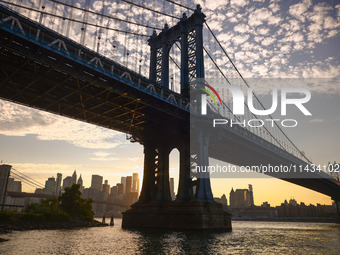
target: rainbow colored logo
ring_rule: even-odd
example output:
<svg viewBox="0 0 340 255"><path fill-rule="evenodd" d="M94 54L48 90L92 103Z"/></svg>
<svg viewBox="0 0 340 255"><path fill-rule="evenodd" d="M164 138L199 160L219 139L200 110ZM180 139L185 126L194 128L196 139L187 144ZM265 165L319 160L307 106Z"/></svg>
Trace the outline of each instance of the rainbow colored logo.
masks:
<svg viewBox="0 0 340 255"><path fill-rule="evenodd" d="M206 83L203 83L203 85L211 90L217 97L219 101L221 106L222 106L222 101L219 95L215 89L213 87ZM216 106L217 106L217 103L215 98L211 92L204 88L200 88L200 89L208 94L213 100Z"/></svg>

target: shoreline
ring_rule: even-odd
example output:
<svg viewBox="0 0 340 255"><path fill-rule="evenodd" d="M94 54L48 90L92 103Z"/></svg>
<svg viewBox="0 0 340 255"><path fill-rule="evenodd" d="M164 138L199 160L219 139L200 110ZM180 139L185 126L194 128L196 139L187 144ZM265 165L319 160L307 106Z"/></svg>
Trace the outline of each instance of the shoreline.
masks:
<svg viewBox="0 0 340 255"><path fill-rule="evenodd" d="M337 223L335 218L297 218L293 217L281 218L247 218L237 217L233 218L232 216L232 221L262 221L273 222L304 222L323 223Z"/></svg>
<svg viewBox="0 0 340 255"><path fill-rule="evenodd" d="M4 235L12 232L13 231L18 231L39 230L48 230L71 229L85 228L94 227L102 227L109 226L109 224L103 223L100 222L96 220L91 221L73 220L75 221L59 222L49 222L43 221L37 222L17 221L1 222L0 225L0 235ZM7 241L6 239L2 238L0 238L0 242Z"/></svg>

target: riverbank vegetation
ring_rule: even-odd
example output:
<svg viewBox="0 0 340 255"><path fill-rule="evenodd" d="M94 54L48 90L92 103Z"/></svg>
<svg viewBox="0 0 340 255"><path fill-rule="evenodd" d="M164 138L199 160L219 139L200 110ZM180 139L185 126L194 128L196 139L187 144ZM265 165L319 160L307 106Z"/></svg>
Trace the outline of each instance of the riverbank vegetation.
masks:
<svg viewBox="0 0 340 255"><path fill-rule="evenodd" d="M69 228L82 227L102 226L105 225L94 220L94 214L92 210L92 199L85 199L81 198L80 186L75 184L72 187L66 188L64 193L59 197L54 197L46 199L42 199L40 203L31 203L22 212L8 211L0 212L0 233L5 233L11 230L49 229Z"/></svg>

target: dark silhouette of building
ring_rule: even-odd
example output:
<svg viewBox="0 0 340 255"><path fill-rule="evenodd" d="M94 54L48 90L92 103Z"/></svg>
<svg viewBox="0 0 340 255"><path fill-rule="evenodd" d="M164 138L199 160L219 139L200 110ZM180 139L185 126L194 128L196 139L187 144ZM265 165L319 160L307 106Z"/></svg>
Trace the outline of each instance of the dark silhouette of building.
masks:
<svg viewBox="0 0 340 255"><path fill-rule="evenodd" d="M55 194L58 196L62 195L61 194L61 187L62 179L62 175L61 173L57 173L56 184L56 189Z"/></svg>
<svg viewBox="0 0 340 255"><path fill-rule="evenodd" d="M100 191L102 190L103 178L102 176L96 175L92 175L91 184L91 188L95 189L96 190Z"/></svg>
<svg viewBox="0 0 340 255"><path fill-rule="evenodd" d="M237 189L234 191L233 187L230 193L230 205L231 209L242 209L249 208L253 206L254 206L253 191L252 186L250 183L248 189Z"/></svg>
<svg viewBox="0 0 340 255"><path fill-rule="evenodd" d="M74 172L72 176L72 184L76 184L77 182L77 177L76 170L74 170Z"/></svg>

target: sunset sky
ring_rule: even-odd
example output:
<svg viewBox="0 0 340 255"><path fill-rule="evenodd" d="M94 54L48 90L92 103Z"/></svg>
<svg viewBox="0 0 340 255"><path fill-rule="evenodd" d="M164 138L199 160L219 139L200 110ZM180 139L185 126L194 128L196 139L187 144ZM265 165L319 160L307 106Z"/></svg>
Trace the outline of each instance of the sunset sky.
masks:
<svg viewBox="0 0 340 255"><path fill-rule="evenodd" d="M207 17L207 21L243 75L250 81L254 78L313 78L315 82L304 84L312 93L312 99L306 106L313 115L309 117L300 117L297 112L290 112L289 118L299 119L298 127L284 129L293 142L316 164L326 164L330 161L340 161L340 136L339 132L340 118L340 34L340 1L306 1L216 0L214 1L181 1L181 3L193 8L199 3ZM100 174L112 185L120 181L120 177L137 172L142 176L143 162L143 149L141 145L127 141L125 134L29 108L5 101L0 99L0 160L43 184L48 177L55 176L59 172L63 174L63 178L72 174L75 169L83 178L85 186L90 186L91 174ZM295 198L297 202L331 204L331 199L323 195L286 182L271 178L211 179L214 197L226 194L228 199L231 188L247 188L248 184L253 184L255 205L259 205L266 200L272 205L278 205L286 199ZM138 1L139 3L151 6L162 11L179 15L180 9L171 9L169 2L155 1L154 6L150 1ZM170 175L178 181L178 151L173 151L171 155ZM116 15L123 15L128 8L119 1L121 5L110 4L107 0L108 10L115 5ZM249 83L265 99L270 88L261 89L261 85ZM33 187L23 184L24 191L34 191ZM91 8L97 10L98 1L93 1ZM145 17L149 17L151 23L155 21L151 18L151 14L146 12ZM122 43L123 39L116 35L117 43ZM159 17L159 24L166 22ZM215 45L208 44L211 50ZM150 29L144 32L150 34Z"/></svg>

